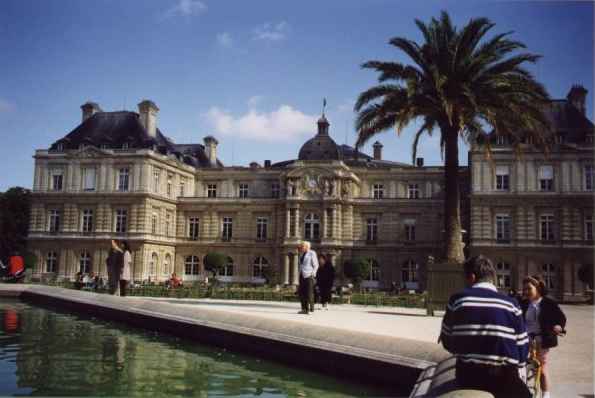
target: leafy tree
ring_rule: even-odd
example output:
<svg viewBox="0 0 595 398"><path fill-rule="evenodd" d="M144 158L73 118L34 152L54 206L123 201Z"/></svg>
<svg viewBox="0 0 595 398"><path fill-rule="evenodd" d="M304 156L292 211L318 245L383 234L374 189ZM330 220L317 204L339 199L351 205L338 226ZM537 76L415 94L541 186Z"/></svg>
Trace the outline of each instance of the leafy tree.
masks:
<svg viewBox="0 0 595 398"><path fill-rule="evenodd" d="M471 19L462 29L456 29L446 11L438 19L434 18L427 24L419 20L414 21L424 37L421 43L400 37L393 38L388 42L409 57L412 62L408 64L373 60L363 63L362 68L377 70L379 83L360 94L354 108L358 113L356 121L358 136L356 146L360 146L379 133L395 127L398 134L409 124L419 120L421 125L414 138L412 151L414 162L420 137L426 133L430 135L438 130L440 134L441 150L445 160L445 260L458 263L464 261L460 212L458 138L462 137L467 142L484 140L486 151L490 155L490 139L495 136L506 136L515 147L527 136L531 136L535 143L547 148L546 136L550 128L543 109L549 98L545 89L523 66L528 63L534 63L541 57L530 53L517 51L525 48L523 43L509 39L510 33L502 33L486 39L486 35L495 25L486 18Z"/></svg>
<svg viewBox="0 0 595 398"><path fill-rule="evenodd" d="M228 256L218 252L211 252L206 255L204 260L204 264L205 270L212 272L216 276L222 271L223 267L227 264L228 260Z"/></svg>
<svg viewBox="0 0 595 398"><path fill-rule="evenodd" d="M371 264L369 260L365 258L361 257L355 257L355 258L345 261L343 271L346 276L351 279L356 287L360 286L362 280L366 278L370 274L371 270Z"/></svg>
<svg viewBox="0 0 595 398"><path fill-rule="evenodd" d="M6 260L16 249L24 256L26 253L26 238L28 234L30 211L31 202L29 190L21 187L14 187L0 194L0 258Z"/></svg>

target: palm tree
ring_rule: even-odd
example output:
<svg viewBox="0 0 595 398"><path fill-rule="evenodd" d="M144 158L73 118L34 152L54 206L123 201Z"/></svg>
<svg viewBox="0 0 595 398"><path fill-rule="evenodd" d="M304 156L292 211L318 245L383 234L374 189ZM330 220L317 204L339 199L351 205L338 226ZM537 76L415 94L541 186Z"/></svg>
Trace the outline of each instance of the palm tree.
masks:
<svg viewBox="0 0 595 398"><path fill-rule="evenodd" d="M464 262L460 213L458 136L468 141L484 139L489 156L489 136L504 135L516 146L529 134L536 144L546 145L545 136L550 127L543 111L549 97L544 87L522 65L526 63L535 63L541 56L517 51L525 48L524 44L509 39L511 32L498 34L488 40L483 38L495 25L486 18L473 19L460 30L452 25L449 15L443 11L439 19L432 18L429 24L415 21L425 40L420 44L402 37L394 37L388 42L407 55L413 63L405 64L395 62L369 61L361 66L379 72L379 84L361 93L353 109L357 112L356 125L358 138L355 146L359 147L380 132L395 128L398 134L408 125L416 120L422 123L413 140L413 161L415 159L419 138L426 133L430 135L437 129L440 133L441 150L445 161L445 201L444 205L445 259L450 262Z"/></svg>

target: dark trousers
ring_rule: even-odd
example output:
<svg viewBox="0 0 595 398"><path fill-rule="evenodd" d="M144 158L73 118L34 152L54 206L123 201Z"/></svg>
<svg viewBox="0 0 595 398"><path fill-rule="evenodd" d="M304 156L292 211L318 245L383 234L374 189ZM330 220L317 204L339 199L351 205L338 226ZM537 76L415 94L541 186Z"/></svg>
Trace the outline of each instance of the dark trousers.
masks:
<svg viewBox="0 0 595 398"><path fill-rule="evenodd" d="M128 282L127 280L121 280L119 281L120 291L120 296L126 296L126 290Z"/></svg>
<svg viewBox="0 0 595 398"><path fill-rule="evenodd" d="M332 287L322 286L319 285L320 303L322 304L326 304L331 302L332 296Z"/></svg>
<svg viewBox="0 0 595 398"><path fill-rule="evenodd" d="M303 278L300 273L298 291L300 299L302 311L314 311L314 281L312 277L307 278Z"/></svg>
<svg viewBox="0 0 595 398"><path fill-rule="evenodd" d="M457 360L456 369L456 378L459 389L475 389L489 392L497 398L531 398L531 393L526 385L519 376L517 366L494 366L465 363Z"/></svg>

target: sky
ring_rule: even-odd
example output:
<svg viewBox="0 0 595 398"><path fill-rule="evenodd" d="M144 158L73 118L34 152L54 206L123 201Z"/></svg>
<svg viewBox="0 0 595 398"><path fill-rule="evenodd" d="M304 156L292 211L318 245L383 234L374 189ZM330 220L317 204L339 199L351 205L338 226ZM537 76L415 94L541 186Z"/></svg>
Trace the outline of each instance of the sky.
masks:
<svg viewBox="0 0 595 398"><path fill-rule="evenodd" d="M221 0L68 0L52 1L30 0L1 0L0 5L0 138L0 192L12 186L32 187L35 149L45 149L75 128L81 121L80 105L89 100L98 103L104 111L135 110L142 99L152 99L159 107L158 128L177 143L195 143L212 134L219 140L218 156L227 165L247 165L252 161L296 159L301 144L316 133L316 121L321 114L323 98L327 99L326 115L331 124L330 133L337 143L353 145L355 139L353 106L358 94L377 83L374 71L360 69L367 60L409 61L387 42L394 36L422 40L413 20L427 21L445 9L459 27L475 17L487 17L495 23L492 33L513 32L512 37L525 43L529 51L544 56L536 65L529 68L546 87L552 98L564 98L572 85L579 83L588 89L587 116L593 121L593 2L517 1L435 1L341 0L292 2L273 0L243 1ZM378 136L385 159L410 163L414 124L398 137L393 129ZM418 155L429 165L442 165L437 134L421 139ZM460 163L467 164L466 149L461 145ZM371 154L371 142L363 150Z"/></svg>

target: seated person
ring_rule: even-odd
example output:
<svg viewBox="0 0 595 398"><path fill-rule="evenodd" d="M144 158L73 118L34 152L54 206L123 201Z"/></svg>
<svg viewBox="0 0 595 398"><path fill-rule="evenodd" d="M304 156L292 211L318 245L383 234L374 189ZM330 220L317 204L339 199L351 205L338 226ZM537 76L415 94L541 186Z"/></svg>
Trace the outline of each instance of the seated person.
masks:
<svg viewBox="0 0 595 398"><path fill-rule="evenodd" d="M21 279L25 276L24 271L24 262L23 257L16 250L13 255L9 259L9 277L14 278L15 282Z"/></svg>
<svg viewBox="0 0 595 398"><path fill-rule="evenodd" d="M178 287L182 285L182 281L181 278L177 277L176 273L174 271L171 276L168 282L169 282L169 286L172 288L174 288Z"/></svg>

